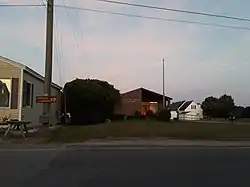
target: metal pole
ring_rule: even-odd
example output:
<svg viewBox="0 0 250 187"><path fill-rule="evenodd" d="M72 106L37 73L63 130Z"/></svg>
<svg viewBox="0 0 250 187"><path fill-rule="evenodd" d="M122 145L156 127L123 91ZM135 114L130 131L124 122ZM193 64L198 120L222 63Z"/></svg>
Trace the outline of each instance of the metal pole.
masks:
<svg viewBox="0 0 250 187"><path fill-rule="evenodd" d="M65 91L63 92L64 94L64 113L65 123L67 126L67 119L68 121L67 116L67 99Z"/></svg>
<svg viewBox="0 0 250 187"><path fill-rule="evenodd" d="M163 74L162 79L163 77L163 83L162 87L163 91L163 110L166 106L165 95L165 61L163 57Z"/></svg>
<svg viewBox="0 0 250 187"><path fill-rule="evenodd" d="M44 94L46 96L51 96L51 92L52 76L52 67L53 49L53 14L54 4L54 0L48 0L47 3L47 18L46 37L46 50L45 69L45 75ZM46 118L46 120L44 120L43 125L49 125L50 121L50 103L44 103L43 106L43 114Z"/></svg>

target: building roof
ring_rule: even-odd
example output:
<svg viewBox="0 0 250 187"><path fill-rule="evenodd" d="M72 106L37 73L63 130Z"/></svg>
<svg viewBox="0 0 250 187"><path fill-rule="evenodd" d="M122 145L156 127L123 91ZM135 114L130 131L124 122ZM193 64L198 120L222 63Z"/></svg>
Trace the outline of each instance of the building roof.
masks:
<svg viewBox="0 0 250 187"><path fill-rule="evenodd" d="M180 110L178 111L183 111L194 101L184 101L186 100L183 101L175 102L170 105L170 109L171 111L175 111Z"/></svg>
<svg viewBox="0 0 250 187"><path fill-rule="evenodd" d="M44 81L44 77L38 73L27 66L15 61L9 59L4 57L0 56L0 61L2 61L6 63L10 64L23 70L29 73L33 76L41 80L42 81ZM52 83L52 87L57 88L55 89L60 89L61 91L62 87L54 83Z"/></svg>
<svg viewBox="0 0 250 187"><path fill-rule="evenodd" d="M122 92L122 96L123 94L127 94L131 92L135 92L139 91L138 92L140 91L141 93L143 98L141 99L145 98L143 99L150 100L148 99L153 98L162 99L163 95L158 93L145 88L141 88L143 87L139 88L123 93ZM165 99L168 100L172 100L172 98L167 96L165 96Z"/></svg>
<svg viewBox="0 0 250 187"><path fill-rule="evenodd" d="M184 111L193 101L186 101L179 109L180 111Z"/></svg>
<svg viewBox="0 0 250 187"><path fill-rule="evenodd" d="M160 98L160 101L163 97L163 95L159 93L143 88L140 88L142 92L142 96L146 99L148 98L146 97L155 97ZM165 99L168 100L172 100L172 98L167 96L165 96Z"/></svg>
<svg viewBox="0 0 250 187"><path fill-rule="evenodd" d="M170 105L170 110L173 111L177 111L175 110L179 109L179 107L183 105L185 102L186 101L178 101L180 102L175 102Z"/></svg>

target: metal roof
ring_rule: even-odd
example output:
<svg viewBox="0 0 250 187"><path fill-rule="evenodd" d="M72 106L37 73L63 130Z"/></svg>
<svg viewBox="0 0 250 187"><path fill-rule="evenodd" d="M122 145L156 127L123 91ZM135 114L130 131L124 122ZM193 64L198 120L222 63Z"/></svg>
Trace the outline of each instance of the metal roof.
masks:
<svg viewBox="0 0 250 187"><path fill-rule="evenodd" d="M180 107L186 102L184 101L178 101L180 102L175 102L170 105L170 110L173 111L177 111L179 108Z"/></svg>
<svg viewBox="0 0 250 187"><path fill-rule="evenodd" d="M186 101L179 109L180 111L184 111L193 101Z"/></svg>
<svg viewBox="0 0 250 187"><path fill-rule="evenodd" d="M27 66L15 61L9 59L5 57L0 56L0 61L2 61L6 63L10 64L23 70L27 72L33 76L41 80L42 81L44 81L44 77L38 73ZM57 88L55 89L60 89L61 91L62 87L54 83L52 83L52 87Z"/></svg>
<svg viewBox="0 0 250 187"><path fill-rule="evenodd" d="M154 95L155 96L159 97L163 97L163 95L159 93L152 91L148 89L144 88L140 87L142 88L138 88L133 90L130 90L130 91L120 94L123 95L127 94L131 92L141 91L141 95L142 93L144 96L145 92L148 97L149 95L149 97ZM172 100L173 98L166 96L165 95L166 100Z"/></svg>
<svg viewBox="0 0 250 187"><path fill-rule="evenodd" d="M170 105L170 110L173 111L178 111L176 110L180 111L184 111L193 101L187 101L183 100L185 101L181 101L173 103Z"/></svg>

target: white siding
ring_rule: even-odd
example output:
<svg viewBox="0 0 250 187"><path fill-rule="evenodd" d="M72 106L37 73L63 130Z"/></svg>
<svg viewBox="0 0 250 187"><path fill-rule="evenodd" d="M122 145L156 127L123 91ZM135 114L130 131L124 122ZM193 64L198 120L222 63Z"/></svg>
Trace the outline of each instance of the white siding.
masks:
<svg viewBox="0 0 250 187"><path fill-rule="evenodd" d="M175 119L176 117L177 119L177 112L175 111L171 111L171 120Z"/></svg>
<svg viewBox="0 0 250 187"><path fill-rule="evenodd" d="M187 120L199 120L203 118L203 111L200 105L199 105L195 102L194 101L185 109L186 110L184 111L189 113L180 115L180 119ZM194 106L195 106L195 109L191 107Z"/></svg>

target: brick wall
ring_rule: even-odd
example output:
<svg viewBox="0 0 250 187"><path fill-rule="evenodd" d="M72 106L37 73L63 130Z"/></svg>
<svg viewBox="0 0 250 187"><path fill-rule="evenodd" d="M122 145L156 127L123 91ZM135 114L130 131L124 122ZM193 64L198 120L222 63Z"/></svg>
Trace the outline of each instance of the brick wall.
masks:
<svg viewBox="0 0 250 187"><path fill-rule="evenodd" d="M125 93L126 94L121 94L121 100L120 104L116 107L115 113L118 114L130 115L134 115L136 111L141 112L141 90L139 89L133 91Z"/></svg>

